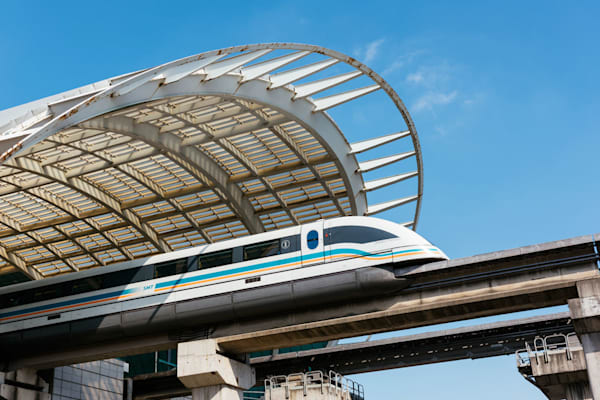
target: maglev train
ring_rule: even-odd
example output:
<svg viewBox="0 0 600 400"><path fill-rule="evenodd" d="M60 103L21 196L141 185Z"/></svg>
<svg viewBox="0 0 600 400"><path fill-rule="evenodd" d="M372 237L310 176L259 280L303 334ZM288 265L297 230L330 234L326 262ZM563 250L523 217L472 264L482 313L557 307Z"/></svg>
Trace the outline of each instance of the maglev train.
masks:
<svg viewBox="0 0 600 400"><path fill-rule="evenodd" d="M107 339L116 336L145 334L154 331L169 332L287 310L397 291L406 286L406 280L394 275L394 267L448 259L445 254L416 233L398 224L373 217L339 217L149 257L46 279L0 288L0 354L8 354L28 348L38 342L44 346L52 345L54 339L59 343Z"/></svg>

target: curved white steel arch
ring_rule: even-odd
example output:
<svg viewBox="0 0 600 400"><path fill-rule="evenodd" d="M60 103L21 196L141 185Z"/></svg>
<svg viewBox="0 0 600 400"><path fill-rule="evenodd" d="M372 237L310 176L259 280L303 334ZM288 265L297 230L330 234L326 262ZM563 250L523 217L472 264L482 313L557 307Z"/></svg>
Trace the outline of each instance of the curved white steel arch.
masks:
<svg viewBox="0 0 600 400"><path fill-rule="evenodd" d="M146 242L150 252L172 250L159 229L143 221L153 221L130 210L130 205L102 188L100 181L90 182L88 176L114 170L113 175L125 175L156 197L164 198L171 208L178 209L191 228L182 229L177 232L199 231L206 241L215 240L202 224L149 177L131 167L131 163L160 156L177 165L178 173L193 176L200 186L211 189L219 199L209 203L212 207L227 206L230 221L241 220L245 230L242 234L259 232L267 229L260 218L266 214L286 213L291 224L305 221L290 207L308 207L325 200L330 201L338 215L368 215L396 206L415 202L414 219L406 224L416 227L422 196L422 163L418 137L413 123L400 98L382 78L362 63L335 51L304 44L273 43L233 47L204 53L81 88L77 94L71 91L62 97L56 96L0 113L0 160L0 182L7 183L0 190L0 196L35 190L52 182L58 182L101 206L96 209L116 216L139 233L138 243ZM385 91L401 114L406 124L406 131L350 145L326 110L367 94L380 88ZM370 160L369 168L376 168L410 157L416 158L417 171L367 182L363 178L364 165L354 155L408 136L412 139L413 151L383 160ZM98 147L105 153L121 143L141 141L150 147L121 158L104 156L103 164L96 161L73 169L63 175L59 169L77 157L93 159L95 153L82 148L82 140L102 136L119 136L115 146ZM417 194L368 207L366 192L417 177ZM285 147L289 159L270 169L260 167L261 162L236 139L245 135L274 154ZM368 77L374 84L319 98L311 97L362 76ZM37 163L32 160L50 152L75 129L84 131L65 144L75 155L53 155ZM278 205L264 208L245 186L253 179L261 185L258 195L269 194ZM315 73L341 63L352 68L351 72L306 82ZM310 178L274 186L270 180L273 175L294 173L305 169ZM54 205L85 222L100 215L73 212L64 199L56 199ZM215 103L216 111L207 118L192 118L195 103L201 105ZM294 189L304 190L305 202L289 202L281 196ZM222 162L233 158L238 169L245 168L247 174L233 174ZM16 170L37 176L19 184L15 184ZM229 130L210 126L217 119L234 121ZM317 167L323 167L338 179L333 188ZM312 200L306 190L320 185L323 193ZM57 255L52 242L42 239L36 241ZM325 59L298 65L305 57L317 55ZM31 270L37 264L19 262L18 268ZM328 216L317 209L307 220ZM206 149L212 146L218 148L224 156L216 156ZM98 255L83 245L78 246L97 260ZM306 149L301 146L309 135L314 143ZM166 217L177 215L177 210L155 214ZM294 137L286 131L286 124L301 135ZM260 144L263 133L273 145ZM63 232L64 237L76 244L78 239ZM117 248L127 259L137 256ZM24 258L8 248L11 257ZM17 217L9 226L21 226ZM184 130L199 131L188 137ZM279 50L287 53L267 58ZM321 152L318 157L311 157L314 149ZM101 228L94 232L109 237ZM146 108L147 116L137 115ZM185 107L176 105L178 101L185 102ZM201 203L189 209L202 208ZM3 257L8 264L16 264Z"/></svg>

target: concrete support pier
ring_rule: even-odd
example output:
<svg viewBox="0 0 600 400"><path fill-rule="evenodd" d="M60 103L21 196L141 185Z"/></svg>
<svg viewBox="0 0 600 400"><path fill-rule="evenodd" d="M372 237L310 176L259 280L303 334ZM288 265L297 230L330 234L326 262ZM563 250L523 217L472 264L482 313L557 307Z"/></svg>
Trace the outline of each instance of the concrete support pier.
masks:
<svg viewBox="0 0 600 400"><path fill-rule="evenodd" d="M574 348L568 349L564 348L559 350L551 351L546 351L539 353L530 360L531 373L530 378L532 378L535 385L551 400L559 400L563 399L572 400L592 400L592 398L587 379L585 359L582 348Z"/></svg>
<svg viewBox="0 0 600 400"><path fill-rule="evenodd" d="M49 384L38 375L38 371L31 369L21 369L5 373L0 372L0 399L13 400L51 400L51 395L49 392Z"/></svg>
<svg viewBox="0 0 600 400"><path fill-rule="evenodd" d="M536 386L551 400L593 400L589 383L585 355L578 338L573 332L567 335L561 334L555 334L544 337L536 337L532 344L526 343L526 348L516 354L519 372L530 382Z"/></svg>
<svg viewBox="0 0 600 400"><path fill-rule="evenodd" d="M574 327L582 346L587 366L587 374L592 395L594 400L600 400L600 278L596 278L577 282L578 298L569 300L569 307Z"/></svg>
<svg viewBox="0 0 600 400"><path fill-rule="evenodd" d="M178 344L178 360L177 377L186 387L192 390L192 400L242 400L243 392L255 385L256 378L254 369L245 363L229 358L219 353L218 345L215 340L207 339Z"/></svg>

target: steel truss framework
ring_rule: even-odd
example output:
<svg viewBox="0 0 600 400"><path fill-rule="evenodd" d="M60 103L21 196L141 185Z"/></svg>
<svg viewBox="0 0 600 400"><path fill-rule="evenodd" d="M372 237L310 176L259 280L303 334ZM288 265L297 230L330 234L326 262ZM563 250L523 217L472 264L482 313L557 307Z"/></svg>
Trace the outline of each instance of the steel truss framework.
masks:
<svg viewBox="0 0 600 400"><path fill-rule="evenodd" d="M400 98L381 77L363 64L343 54L317 46L279 43L242 46L212 51L107 80L0 112L0 283L39 278L84 269L335 216L348 215L371 215L398 206L413 207L415 217L405 225L416 227L422 194L422 161L416 129ZM326 110L354 100L382 88L400 112L406 124L396 132L350 144ZM413 195L369 206L366 192L408 180L413 183ZM355 155L402 139L409 142L410 151L360 162ZM362 174L402 160L412 160L416 170L367 182ZM345 71L324 76L334 66Z"/></svg>

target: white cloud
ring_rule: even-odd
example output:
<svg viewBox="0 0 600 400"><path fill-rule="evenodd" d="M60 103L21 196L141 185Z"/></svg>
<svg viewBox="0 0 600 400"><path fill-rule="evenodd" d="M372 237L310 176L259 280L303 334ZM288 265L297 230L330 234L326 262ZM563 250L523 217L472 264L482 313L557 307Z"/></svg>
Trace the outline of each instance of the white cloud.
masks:
<svg viewBox="0 0 600 400"><path fill-rule="evenodd" d="M407 76L406 80L411 83L418 84L423 82L425 78L423 72L421 71L417 71L419 72L412 73Z"/></svg>
<svg viewBox="0 0 600 400"><path fill-rule="evenodd" d="M374 60L376 57L379 51L380 46L383 44L384 40L385 39L381 38L371 42L366 45L364 52L363 63L367 64Z"/></svg>
<svg viewBox="0 0 600 400"><path fill-rule="evenodd" d="M406 82L416 85L421 85L432 91L440 91L440 88L446 87L455 80L457 73L457 68L449 65L446 61L442 63L434 65L420 66L415 72L409 73L406 77Z"/></svg>
<svg viewBox="0 0 600 400"><path fill-rule="evenodd" d="M410 64L418 57L424 53L426 53L426 51L422 49L416 50L402 55L398 57L389 65L383 70L383 75L388 75L392 73L401 68Z"/></svg>
<svg viewBox="0 0 600 400"><path fill-rule="evenodd" d="M401 60L397 60L395 61L387 67L385 69L382 74L384 75L388 75L397 70L401 68L405 65L405 62Z"/></svg>
<svg viewBox="0 0 600 400"><path fill-rule="evenodd" d="M416 112L426 110L432 110L434 106L445 105L449 104L455 101L459 93L455 90L449 93L435 92L429 92L419 97L411 109Z"/></svg>

